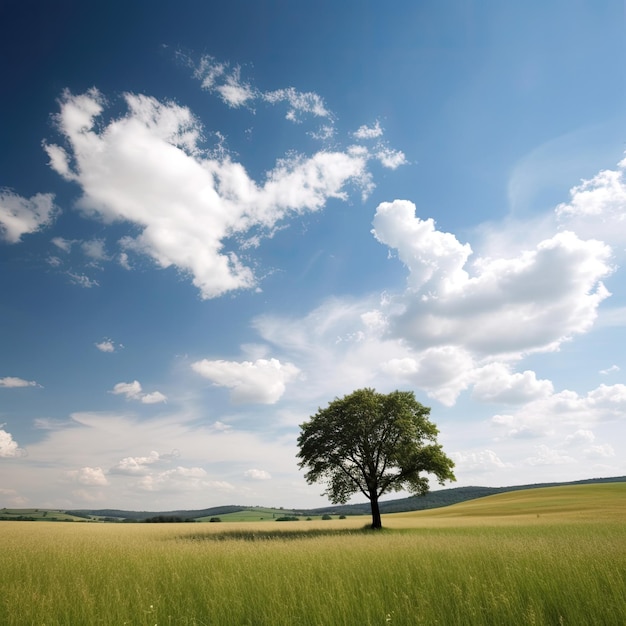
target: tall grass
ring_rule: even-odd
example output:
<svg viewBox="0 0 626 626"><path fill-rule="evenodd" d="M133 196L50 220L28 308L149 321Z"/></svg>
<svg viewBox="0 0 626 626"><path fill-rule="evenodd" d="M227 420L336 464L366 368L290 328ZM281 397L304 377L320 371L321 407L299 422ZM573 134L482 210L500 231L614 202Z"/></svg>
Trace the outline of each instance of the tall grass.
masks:
<svg viewBox="0 0 626 626"><path fill-rule="evenodd" d="M626 526L617 503L614 514L600 514L612 507L610 498L596 520L570 513L529 514L523 519L507 516L498 519L491 507L488 518L457 516L428 513L385 517L389 530L368 533L359 528L365 520L297 523L287 529L277 523L243 524L118 525L11 522L0 523L0 623L10 625L40 624L235 625L295 625L442 624L582 624L621 625L626 623Z"/></svg>

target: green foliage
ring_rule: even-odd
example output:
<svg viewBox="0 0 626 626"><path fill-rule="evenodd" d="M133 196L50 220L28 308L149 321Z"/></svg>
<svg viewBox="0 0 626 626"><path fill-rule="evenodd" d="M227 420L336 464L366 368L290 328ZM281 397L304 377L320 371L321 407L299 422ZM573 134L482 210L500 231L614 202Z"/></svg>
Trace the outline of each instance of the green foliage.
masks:
<svg viewBox="0 0 626 626"><path fill-rule="evenodd" d="M352 495L359 492L369 499L372 505L373 525L377 527L378 499L382 494L405 489L416 495L426 494L430 486L427 474L434 475L440 484L455 479L453 472L454 463L444 454L441 446L435 442L439 430L429 419L430 409L419 403L412 392L397 391L387 394L381 394L367 388L333 401L301 425L301 432L298 439L300 468L306 470L305 476L308 483L321 482L326 484L325 493L334 504L346 503Z"/></svg>
<svg viewBox="0 0 626 626"><path fill-rule="evenodd" d="M325 515L322 515L321 519L325 521L332 520L332 519L331 515L327 514L323 514Z"/></svg>
<svg viewBox="0 0 626 626"><path fill-rule="evenodd" d="M276 518L275 522L276 521L281 522L286 522L299 521L299 518L295 516L283 516Z"/></svg>

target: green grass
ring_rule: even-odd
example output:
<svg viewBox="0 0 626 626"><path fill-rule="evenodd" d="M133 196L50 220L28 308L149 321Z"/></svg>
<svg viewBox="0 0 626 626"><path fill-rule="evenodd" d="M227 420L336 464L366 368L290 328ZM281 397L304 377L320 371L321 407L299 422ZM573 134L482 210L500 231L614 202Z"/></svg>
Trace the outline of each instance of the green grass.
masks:
<svg viewBox="0 0 626 626"><path fill-rule="evenodd" d="M626 621L626 483L545 489L502 494L442 509L384 516L383 532L363 531L367 518L287 524L250 523L194 524L60 524L0 522L0 624L11 626L37 624L229 625L314 626L410 624L475 625L556 624L622 626Z"/></svg>

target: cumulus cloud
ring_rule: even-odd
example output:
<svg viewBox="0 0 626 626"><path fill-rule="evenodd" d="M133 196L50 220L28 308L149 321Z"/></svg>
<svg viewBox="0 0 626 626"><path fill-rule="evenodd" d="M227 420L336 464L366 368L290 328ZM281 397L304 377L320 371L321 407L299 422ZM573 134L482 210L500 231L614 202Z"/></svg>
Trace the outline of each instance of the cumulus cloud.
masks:
<svg viewBox="0 0 626 626"><path fill-rule="evenodd" d="M403 165L407 164L408 162L405 155L402 151L391 149L383 146L376 151L376 157L384 167L394 170Z"/></svg>
<svg viewBox="0 0 626 626"><path fill-rule="evenodd" d="M533 370L514 371L512 363L532 352L554 350L564 341L592 328L600 302L609 295L599 278L610 274L609 251L600 241L582 241L572 233L561 233L539 243L533 251L511 252L512 258L482 259L467 268L472 249L450 234L437 231L432 220L418 220L412 203L399 201L379 206L374 224L377 238L396 250L409 273L404 292L384 294L377 302L371 295L360 299L331 299L302 318L263 316L253 322L263 339L277 346L306 372L308 389L316 388L316 372L323 369L324 377L342 384L341 391L350 385L365 386L376 380L377 386L390 386L400 381L422 390L443 404L452 407L461 392L472 387L474 400L517 405L555 398L551 381L538 378ZM510 425L510 436L519 437L539 436L543 425Z"/></svg>
<svg viewBox="0 0 626 626"><path fill-rule="evenodd" d="M158 464L162 461L161 457L158 452L152 450L148 456L140 457L126 457L119 461L110 471L111 474L136 475L147 475L150 471L150 466Z"/></svg>
<svg viewBox="0 0 626 626"><path fill-rule="evenodd" d="M570 202L559 204L556 209L556 214L561 224L578 232L585 233L585 237L595 237L607 242L623 244L626 240L626 158L619 162L616 170L603 170L590 179L586 179L570 190Z"/></svg>
<svg viewBox="0 0 626 626"><path fill-rule="evenodd" d="M16 458L25 456L26 452L23 448L20 448L17 442L13 438L12 434L4 430L5 424L0 424L0 458Z"/></svg>
<svg viewBox="0 0 626 626"><path fill-rule="evenodd" d="M28 199L18 195L7 189L0 189L0 237L9 243L18 243L24 234L33 233L50 224L56 212L53 194L37 194Z"/></svg>
<svg viewBox="0 0 626 626"><path fill-rule="evenodd" d="M67 472L68 477L82 485L91 486L107 486L109 483L101 467L83 467L77 470L71 470Z"/></svg>
<svg viewBox="0 0 626 626"><path fill-rule="evenodd" d="M588 331L596 319L598 305L610 294L600 280L611 273L611 249L601 242L594 240L583 241L571 232L562 232L537 244L536 249L523 251L509 258L480 258L474 261L471 276L466 265L472 251L468 244L462 244L451 234L437 231L432 220L422 220L415 216L415 206L409 201L398 200L379 205L374 221L374 234L379 241L396 250L400 259L408 269L407 292L397 300L404 310L392 319L393 331L421 349L434 345L461 345L475 353L484 355L521 354L542 350L553 350L576 334Z"/></svg>
<svg viewBox="0 0 626 626"><path fill-rule="evenodd" d="M158 391L145 394L139 381L136 380L130 383L121 382L116 384L110 392L115 395L124 395L127 399L139 401L144 404L153 404L167 401L167 396Z"/></svg>
<svg viewBox="0 0 626 626"><path fill-rule="evenodd" d="M552 382L548 380L537 380L535 372L527 370L522 373L512 373L508 364L495 362L478 369L473 373L474 383L472 395L475 399L484 402L500 402L508 404L522 404L536 399L550 396L554 390Z"/></svg>
<svg viewBox="0 0 626 626"><path fill-rule="evenodd" d="M253 362L249 361L242 362L206 359L192 363L191 367L199 374L212 381L215 385L230 388L232 402L243 403L274 404L281 398L286 389L286 385L297 377L301 371L291 363L282 363L277 359L259 359Z"/></svg>
<svg viewBox="0 0 626 626"><path fill-rule="evenodd" d="M403 380L415 385L427 392L429 396L438 400L444 405L452 406L461 391L466 390L471 381L474 363L470 354L464 350L451 346L443 346L428 349L411 357L395 358L383 363L381 369L396 379Z"/></svg>
<svg viewBox="0 0 626 626"><path fill-rule="evenodd" d="M5 377L0 379L0 388L21 388L25 387L40 386L34 381L29 381L22 379L18 377Z"/></svg>
<svg viewBox="0 0 626 626"><path fill-rule="evenodd" d="M46 144L51 168L67 180L75 182L83 189L77 206L87 214L108 222L127 222L140 229L140 235L124 237L120 242L126 255L135 253L147 255L163 268L174 266L189 274L205 299L233 290L252 287L257 283L252 270L243 264L235 249L237 237L254 230L257 237L264 232L271 232L277 223L289 215L321 210L329 198L346 199L348 182L366 189L372 184L366 165L371 156L366 150L320 151L309 157L296 155L280 160L260 184L251 179L243 165L234 161L228 155L212 156L201 150L202 126L187 108L143 95L125 94L124 99L129 113L116 119L103 120L107 101L95 88L78 96L65 91L55 122L67 145ZM92 241L88 249L91 254L106 255L102 245ZM246 100L230 95L232 102Z"/></svg>

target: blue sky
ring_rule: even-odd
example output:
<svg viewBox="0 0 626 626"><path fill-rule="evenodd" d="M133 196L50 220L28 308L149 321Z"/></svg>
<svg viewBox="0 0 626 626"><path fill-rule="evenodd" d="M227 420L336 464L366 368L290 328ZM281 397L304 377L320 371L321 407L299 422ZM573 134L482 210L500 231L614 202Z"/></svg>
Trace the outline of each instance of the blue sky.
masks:
<svg viewBox="0 0 626 626"><path fill-rule="evenodd" d="M149 3L9 2L0 8L5 35L0 43L0 422L0 505L165 510L235 503L303 507L323 505L322 486L307 486L295 460L298 425L334 398L362 387L411 390L431 409L445 450L456 462L457 485L508 485L626 474L625 295L623 269L626 240L626 144L624 7L622 2L391 2L313 2Z"/></svg>

